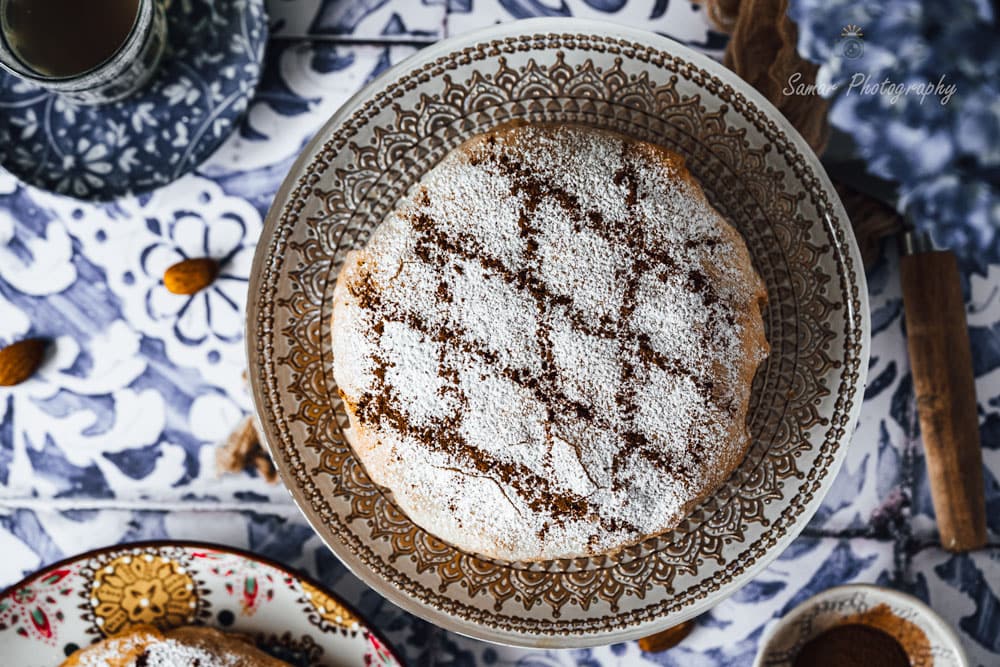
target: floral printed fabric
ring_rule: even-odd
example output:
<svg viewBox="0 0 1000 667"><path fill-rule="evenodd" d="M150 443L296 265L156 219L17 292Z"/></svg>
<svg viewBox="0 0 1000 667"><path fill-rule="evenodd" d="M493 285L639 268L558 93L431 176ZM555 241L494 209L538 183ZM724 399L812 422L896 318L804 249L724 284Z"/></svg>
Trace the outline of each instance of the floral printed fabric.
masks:
<svg viewBox="0 0 1000 667"><path fill-rule="evenodd" d="M379 626L413 664L482 665L750 665L765 627L814 592L849 581L876 582L907 590L926 600L957 629L975 666L1000 663L1000 512L989 512L992 548L966 556L949 555L938 547L912 396L895 259L890 253L869 275L873 328L872 358L866 400L854 442L837 482L805 534L755 580L705 616L682 647L662 654L642 655L635 642L585 651L534 651L495 647L438 630L381 599L348 573L318 540L283 490L251 474L216 477L213 449L250 407L244 384L243 317L250 260L269 203L296 154L335 109L370 78L441 36L527 15L581 15L649 27L718 53L724 42L706 26L698 8L680 0L457 0L391 1L274 0L270 6L275 37L269 44L261 85L240 128L196 171L146 195L86 204L21 184L0 171L0 346L30 335L53 339L50 357L33 380L0 393L0 582L4 586L46 563L92 548L138 539L201 539L244 547L317 575ZM989 504L1000 504L1000 299L1000 265L969 275L969 317L976 365ZM207 255L224 259L219 281L192 298L170 294L162 287L162 269L179 259Z"/></svg>

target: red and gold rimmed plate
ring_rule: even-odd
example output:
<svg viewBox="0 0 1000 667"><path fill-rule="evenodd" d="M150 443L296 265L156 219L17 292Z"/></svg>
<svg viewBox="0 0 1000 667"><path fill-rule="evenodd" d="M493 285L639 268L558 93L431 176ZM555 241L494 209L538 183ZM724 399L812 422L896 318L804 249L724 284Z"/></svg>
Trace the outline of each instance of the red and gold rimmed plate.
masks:
<svg viewBox="0 0 1000 667"><path fill-rule="evenodd" d="M185 542L145 542L105 548L81 554L46 567L0 593L0 654L3 664L24 667L55 667L77 649L138 625L153 625L163 630L184 625L207 625L248 636L262 649L296 667L398 667L402 663L382 638L349 606L314 581L255 554L216 545Z"/></svg>

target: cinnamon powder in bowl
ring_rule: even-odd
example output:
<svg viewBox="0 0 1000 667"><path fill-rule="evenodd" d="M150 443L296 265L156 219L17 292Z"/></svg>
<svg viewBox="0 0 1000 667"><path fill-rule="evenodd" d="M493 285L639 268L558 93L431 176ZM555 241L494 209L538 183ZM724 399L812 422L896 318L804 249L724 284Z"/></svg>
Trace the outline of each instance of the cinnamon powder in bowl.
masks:
<svg viewBox="0 0 1000 667"><path fill-rule="evenodd" d="M869 667L873 665L888 667L967 667L969 663L954 632L935 612L914 597L886 588L862 584L853 584L829 589L803 602L782 618L766 633L754 667Z"/></svg>
<svg viewBox="0 0 1000 667"><path fill-rule="evenodd" d="M874 665L885 667L908 667L911 663L908 650L891 633L864 623L845 623L826 630L808 641L797 654L792 667L864 667Z"/></svg>

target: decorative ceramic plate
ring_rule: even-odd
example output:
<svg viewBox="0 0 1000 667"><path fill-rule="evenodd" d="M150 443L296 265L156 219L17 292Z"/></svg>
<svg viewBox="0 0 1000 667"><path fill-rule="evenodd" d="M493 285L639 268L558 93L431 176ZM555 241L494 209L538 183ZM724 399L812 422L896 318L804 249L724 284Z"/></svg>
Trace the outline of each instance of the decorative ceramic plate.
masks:
<svg viewBox="0 0 1000 667"><path fill-rule="evenodd" d="M207 625L252 636L259 647L296 667L354 667L395 666L401 664L387 644L352 609L312 580L290 571L276 563L245 552L214 545L191 543L149 542L99 549L49 566L0 593L0 653L4 663L24 667L56 667L74 650L139 624L154 625L163 629L190 624Z"/></svg>
<svg viewBox="0 0 1000 667"><path fill-rule="evenodd" d="M0 70L0 164L22 180L38 187L79 198L105 200L162 186L193 169L213 153L237 125L258 83L267 37L267 21L263 0L167 0L167 52L149 86L122 101L101 106L81 106Z"/></svg>
<svg viewBox="0 0 1000 667"><path fill-rule="evenodd" d="M596 22L544 19L507 24L437 43L377 79L343 106L307 147L276 196L258 247L251 278L247 328L250 373L263 431L282 478L311 524L336 554L370 586L404 608L452 631L502 643L543 646L585 646L637 638L690 618L732 593L781 552L813 515L842 462L861 403L868 356L869 321L863 270L848 220L818 160L778 112L740 80L717 64L669 40L643 31ZM332 375L330 320L333 286L346 251L362 246L378 223L420 176L463 140L509 120L584 123L655 142L682 154L716 207L742 232L771 298L763 317L773 352L757 373L747 422L754 440L747 458L723 486L674 531L609 556L529 564L496 562L454 549L415 525L366 474L343 437L347 421Z"/></svg>
<svg viewBox="0 0 1000 667"><path fill-rule="evenodd" d="M915 597L882 587L863 584L854 584L831 588L804 601L777 622L764 637L753 667L791 667L796 656L810 639L833 627L847 623L864 623L880 629L893 636L907 651L912 667L968 667L968 662L957 635L937 614Z"/></svg>

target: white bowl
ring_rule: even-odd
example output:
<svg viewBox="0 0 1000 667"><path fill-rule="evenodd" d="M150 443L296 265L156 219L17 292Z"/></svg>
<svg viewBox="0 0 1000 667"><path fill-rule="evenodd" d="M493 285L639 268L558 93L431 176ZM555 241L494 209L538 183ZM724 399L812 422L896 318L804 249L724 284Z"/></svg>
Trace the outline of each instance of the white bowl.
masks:
<svg viewBox="0 0 1000 667"><path fill-rule="evenodd" d="M919 655L910 654L913 667L969 667L969 662L954 631L928 606L913 596L879 586L864 584L851 584L831 588L804 601L783 617L764 634L754 667L790 667L794 659L805 643L822 632L843 623L846 619L864 614L884 604L895 617L915 625L926 636L928 647ZM902 642L905 649L909 642Z"/></svg>

